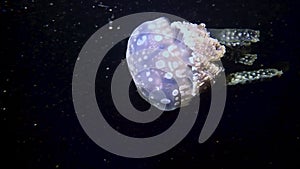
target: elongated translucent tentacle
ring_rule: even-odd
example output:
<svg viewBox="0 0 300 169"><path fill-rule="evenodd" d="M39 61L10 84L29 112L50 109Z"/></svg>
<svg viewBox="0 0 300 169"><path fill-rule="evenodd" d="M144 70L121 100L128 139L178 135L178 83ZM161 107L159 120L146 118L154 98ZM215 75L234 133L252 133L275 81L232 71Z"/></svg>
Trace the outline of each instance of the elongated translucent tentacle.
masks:
<svg viewBox="0 0 300 169"><path fill-rule="evenodd" d="M252 43L258 42L259 40L260 33L258 30L246 29L208 29L208 32L210 32L210 36L217 39L220 43L225 45L228 46L248 46Z"/></svg>
<svg viewBox="0 0 300 169"><path fill-rule="evenodd" d="M251 71L244 71L232 73L227 76L227 83L228 85L245 84L245 83L254 81L266 79L271 78L275 76L280 76L284 73L283 72L276 69L268 68L270 69L262 69Z"/></svg>

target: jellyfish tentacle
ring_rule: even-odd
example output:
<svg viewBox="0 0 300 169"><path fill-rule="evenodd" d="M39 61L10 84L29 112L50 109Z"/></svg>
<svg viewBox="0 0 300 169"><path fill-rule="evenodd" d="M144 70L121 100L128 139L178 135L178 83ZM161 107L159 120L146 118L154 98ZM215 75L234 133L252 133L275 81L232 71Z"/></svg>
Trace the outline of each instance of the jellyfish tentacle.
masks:
<svg viewBox="0 0 300 169"><path fill-rule="evenodd" d="M257 58L257 54L252 54L246 53L248 54L244 54L239 57L236 58L235 63L238 63L249 66L253 65L254 62Z"/></svg>
<svg viewBox="0 0 300 169"><path fill-rule="evenodd" d="M254 43L259 41L260 32L258 30L248 29L208 29L208 32L210 32L210 36L217 39L220 43L225 45L228 46L248 46L252 44L250 43Z"/></svg>
<svg viewBox="0 0 300 169"><path fill-rule="evenodd" d="M236 63L248 66L252 66L256 60L258 56L252 48L246 47L242 46L244 47L226 48L228 52L227 51L223 58L227 61Z"/></svg>
<svg viewBox="0 0 300 169"><path fill-rule="evenodd" d="M227 85L231 85L242 84L248 83L254 81L267 79L271 78L275 76L280 76L284 73L280 70L272 68L267 68L269 69L262 69L250 71L244 71L232 73L227 76Z"/></svg>

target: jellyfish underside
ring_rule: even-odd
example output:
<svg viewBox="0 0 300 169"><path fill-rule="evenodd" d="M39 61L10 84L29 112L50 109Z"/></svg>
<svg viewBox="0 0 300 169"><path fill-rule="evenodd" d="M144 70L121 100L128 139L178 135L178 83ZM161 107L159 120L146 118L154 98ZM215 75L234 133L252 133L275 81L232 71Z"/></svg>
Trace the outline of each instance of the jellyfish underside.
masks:
<svg viewBox="0 0 300 169"><path fill-rule="evenodd" d="M198 25L187 22L172 22L171 24L167 18L162 17L152 21L148 21L143 23L135 29L129 39L126 55L126 58L129 70L139 93L142 97L152 105L161 110L173 110L179 107L188 105L193 97L199 95L202 90L215 81L216 77L224 70L217 62L225 55L225 46L233 49L239 46L250 46L251 44L259 41L259 31L248 29L206 29L203 23ZM283 74L278 69L262 69L250 71L244 71L232 73L227 76L227 84L231 85L241 84L261 79L269 78ZM249 66L253 64L258 55L242 52L239 56L235 58L235 62L241 64Z"/></svg>

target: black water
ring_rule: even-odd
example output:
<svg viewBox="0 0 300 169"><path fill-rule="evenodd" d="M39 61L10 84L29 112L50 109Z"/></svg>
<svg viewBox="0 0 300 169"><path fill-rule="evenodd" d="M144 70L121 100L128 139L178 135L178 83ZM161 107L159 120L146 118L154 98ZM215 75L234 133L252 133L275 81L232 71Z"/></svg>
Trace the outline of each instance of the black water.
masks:
<svg viewBox="0 0 300 169"><path fill-rule="evenodd" d="M21 168L175 168L279 168L299 168L300 136L300 118L298 108L299 86L299 40L297 10L300 4L296 1L277 1L273 0L249 1L221 1L191 0L181 1L156 1L152 0L144 1L65 1L56 2L44 1L24 1L17 3L3 0L0 4L1 35L2 43L0 52L3 59L0 70L1 86L1 123L7 125L5 134L13 133L17 136L11 142L8 135L2 138L15 145L8 151L16 153L12 156L13 162L10 168L17 164ZM73 69L78 55L82 47L91 35L98 29L112 20L130 14L149 11L156 12L163 12L179 16L191 22L197 23L204 22L210 28L246 28L257 29L261 31L261 40L255 48L258 58L253 68L262 68L273 67L284 70L284 74L278 78L263 82L229 87L224 115L217 129L210 139L202 145L197 142L209 105L209 93L201 95L201 106L199 116L192 130L182 142L169 151L158 156L144 159L132 159L116 156L98 147L85 133L78 121L73 107L71 86ZM133 136L140 137L152 135L162 132L171 125L177 114L164 114L158 122L148 125L136 127L134 123L129 123L114 111L112 115L108 114L106 117L114 128L123 133ZM104 80L112 78L114 67L119 64L125 56L126 42L122 42L106 56L98 78L96 92L108 96L109 82ZM130 92L138 109L145 109L150 106L139 98L132 85ZM103 109L114 110L111 100L106 101L109 97L98 97L98 103L106 103L101 105ZM252 69L228 63L226 70L235 71L242 69ZM107 65L112 69L106 70Z"/></svg>

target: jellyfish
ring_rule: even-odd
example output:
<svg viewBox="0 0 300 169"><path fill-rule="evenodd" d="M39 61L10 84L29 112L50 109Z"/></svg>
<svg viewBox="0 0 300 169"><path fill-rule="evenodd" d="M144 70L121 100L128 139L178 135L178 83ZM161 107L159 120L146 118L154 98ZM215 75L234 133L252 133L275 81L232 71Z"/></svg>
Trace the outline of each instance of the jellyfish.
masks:
<svg viewBox="0 0 300 169"><path fill-rule="evenodd" d="M176 21L171 23L166 17L161 17L154 20L145 22L138 26L132 33L128 41L126 55L126 59L130 73L141 97L154 106L161 110L170 111L180 107L189 105L192 99L200 94L210 83L214 83L217 76L225 69L217 63L224 55L226 50L225 46L231 48L238 46L247 46L259 41L259 31L250 29L207 29L205 23L197 24ZM242 71L229 74L227 78L227 85L234 85L272 77L281 75L282 71L271 69L262 69L251 71ZM257 57L256 54L243 53L234 61L246 65L252 65Z"/></svg>

